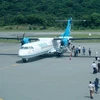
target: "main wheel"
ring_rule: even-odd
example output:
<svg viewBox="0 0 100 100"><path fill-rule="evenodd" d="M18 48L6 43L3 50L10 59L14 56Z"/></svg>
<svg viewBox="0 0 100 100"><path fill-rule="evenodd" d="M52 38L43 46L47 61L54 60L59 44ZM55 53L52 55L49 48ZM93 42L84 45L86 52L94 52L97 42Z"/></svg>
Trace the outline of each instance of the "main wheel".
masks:
<svg viewBox="0 0 100 100"><path fill-rule="evenodd" d="M56 52L56 56L59 57L61 57L62 53L60 53Z"/></svg>

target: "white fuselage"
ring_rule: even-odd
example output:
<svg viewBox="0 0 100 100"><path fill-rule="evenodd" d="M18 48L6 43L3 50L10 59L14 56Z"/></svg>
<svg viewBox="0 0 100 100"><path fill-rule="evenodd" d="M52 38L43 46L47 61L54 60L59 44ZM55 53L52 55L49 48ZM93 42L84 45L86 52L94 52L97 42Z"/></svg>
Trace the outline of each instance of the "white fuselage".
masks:
<svg viewBox="0 0 100 100"><path fill-rule="evenodd" d="M22 47L20 49L18 54L20 58L21 56L22 59L26 59L38 56L43 54L48 53L56 52L57 48L59 48L60 43L58 42L60 41L53 41L53 38L40 38L39 41L29 43L22 45Z"/></svg>

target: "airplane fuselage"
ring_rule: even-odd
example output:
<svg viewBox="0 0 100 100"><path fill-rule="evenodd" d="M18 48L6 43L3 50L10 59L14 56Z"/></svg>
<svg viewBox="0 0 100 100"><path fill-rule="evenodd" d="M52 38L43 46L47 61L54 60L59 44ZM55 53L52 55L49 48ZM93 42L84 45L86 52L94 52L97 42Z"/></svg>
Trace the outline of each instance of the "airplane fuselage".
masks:
<svg viewBox="0 0 100 100"><path fill-rule="evenodd" d="M26 59L38 56L46 53L50 53L55 52L59 45L59 42L55 42L54 43L53 38L40 38L40 40L35 42L28 43L23 45L22 46L19 51L18 53L19 57L23 58L21 59Z"/></svg>

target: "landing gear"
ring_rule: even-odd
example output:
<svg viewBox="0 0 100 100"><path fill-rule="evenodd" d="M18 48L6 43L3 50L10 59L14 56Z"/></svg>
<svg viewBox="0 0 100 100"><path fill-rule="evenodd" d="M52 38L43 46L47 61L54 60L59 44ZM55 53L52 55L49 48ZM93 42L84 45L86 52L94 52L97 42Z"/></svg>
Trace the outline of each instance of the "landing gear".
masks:
<svg viewBox="0 0 100 100"><path fill-rule="evenodd" d="M61 46L56 52L56 56L59 57L61 57L63 55L64 51L63 46Z"/></svg>
<svg viewBox="0 0 100 100"><path fill-rule="evenodd" d="M28 61L26 60L28 59L24 58L22 60L24 63Z"/></svg>
<svg viewBox="0 0 100 100"><path fill-rule="evenodd" d="M56 55L57 57L61 57L62 53L58 52L56 52Z"/></svg>

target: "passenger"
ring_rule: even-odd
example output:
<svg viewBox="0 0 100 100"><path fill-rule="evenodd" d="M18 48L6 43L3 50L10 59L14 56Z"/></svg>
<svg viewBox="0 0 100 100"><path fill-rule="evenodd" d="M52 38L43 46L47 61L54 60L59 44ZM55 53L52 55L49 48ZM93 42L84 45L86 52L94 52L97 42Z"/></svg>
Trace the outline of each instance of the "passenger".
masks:
<svg viewBox="0 0 100 100"><path fill-rule="evenodd" d="M99 83L99 79L97 77L94 82L95 90L96 93L98 93Z"/></svg>
<svg viewBox="0 0 100 100"><path fill-rule="evenodd" d="M75 51L75 46L73 44L72 49L72 51Z"/></svg>
<svg viewBox="0 0 100 100"><path fill-rule="evenodd" d="M83 53L84 56L86 51L85 47L84 46L82 49Z"/></svg>
<svg viewBox="0 0 100 100"><path fill-rule="evenodd" d="M71 51L73 51L72 48L73 48L73 44L71 44L70 47Z"/></svg>
<svg viewBox="0 0 100 100"><path fill-rule="evenodd" d="M72 50L74 50L74 57L76 57L76 48Z"/></svg>
<svg viewBox="0 0 100 100"><path fill-rule="evenodd" d="M95 62L93 62L91 66L92 66L93 70L93 74L96 74L97 72L97 67Z"/></svg>
<svg viewBox="0 0 100 100"><path fill-rule="evenodd" d="M74 57L78 56L78 49L77 46L74 50Z"/></svg>
<svg viewBox="0 0 100 100"><path fill-rule="evenodd" d="M79 51L77 46L76 51L76 56L78 56L78 51Z"/></svg>
<svg viewBox="0 0 100 100"><path fill-rule="evenodd" d="M100 73L100 59L99 59L97 64L98 68L98 72Z"/></svg>
<svg viewBox="0 0 100 100"><path fill-rule="evenodd" d="M88 54L89 52L89 56L91 56L91 49L89 47Z"/></svg>
<svg viewBox="0 0 100 100"><path fill-rule="evenodd" d="M80 55L81 52L81 46L79 44L78 51Z"/></svg>
<svg viewBox="0 0 100 100"><path fill-rule="evenodd" d="M94 86L90 80L88 87L89 87L90 94L90 98L93 99L94 87Z"/></svg>
<svg viewBox="0 0 100 100"><path fill-rule="evenodd" d="M95 57L96 62L98 57L98 52L96 50Z"/></svg>

